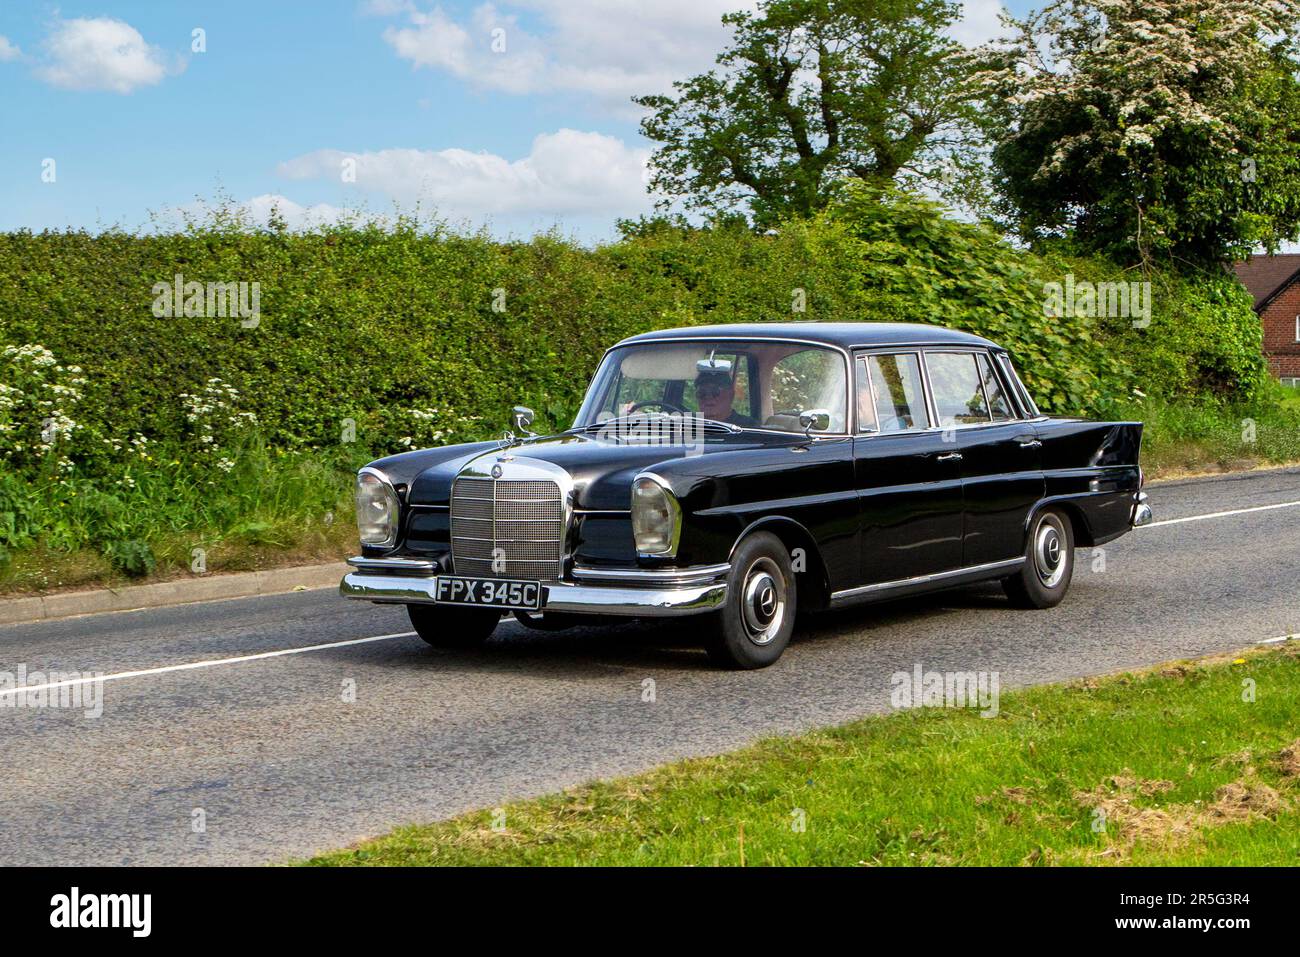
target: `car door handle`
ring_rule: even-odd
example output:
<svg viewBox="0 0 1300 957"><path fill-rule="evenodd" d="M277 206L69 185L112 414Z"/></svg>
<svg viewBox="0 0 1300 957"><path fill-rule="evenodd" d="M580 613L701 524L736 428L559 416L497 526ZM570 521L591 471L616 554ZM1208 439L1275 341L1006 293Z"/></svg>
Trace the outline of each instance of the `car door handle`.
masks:
<svg viewBox="0 0 1300 957"><path fill-rule="evenodd" d="M964 456L959 452L953 452L951 453L941 454L937 456L937 461L943 462L948 461L960 461Z"/></svg>
<svg viewBox="0 0 1300 957"><path fill-rule="evenodd" d="M1042 446L1042 442L1037 439L1031 439L1027 440L1018 441L1021 448L1039 448Z"/></svg>

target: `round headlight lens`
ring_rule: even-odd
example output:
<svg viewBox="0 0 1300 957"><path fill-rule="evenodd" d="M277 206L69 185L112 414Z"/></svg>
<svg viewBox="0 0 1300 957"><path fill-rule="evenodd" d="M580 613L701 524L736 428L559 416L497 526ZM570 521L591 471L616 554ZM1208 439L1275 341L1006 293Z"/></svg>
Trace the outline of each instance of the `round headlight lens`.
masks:
<svg viewBox="0 0 1300 957"><path fill-rule="evenodd" d="M641 554L670 556L675 553L679 529L679 506L673 494L653 479L643 477L635 480L632 490L632 525L637 551Z"/></svg>
<svg viewBox="0 0 1300 957"><path fill-rule="evenodd" d="M355 497L357 525L361 544L385 547L395 544L398 530L399 505L396 493L389 483L373 472L363 471L358 474Z"/></svg>

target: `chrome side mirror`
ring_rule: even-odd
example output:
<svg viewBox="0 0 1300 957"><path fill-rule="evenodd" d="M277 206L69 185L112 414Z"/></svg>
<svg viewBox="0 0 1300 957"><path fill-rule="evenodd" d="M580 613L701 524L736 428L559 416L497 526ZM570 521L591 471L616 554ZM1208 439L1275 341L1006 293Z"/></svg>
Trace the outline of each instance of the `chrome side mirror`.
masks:
<svg viewBox="0 0 1300 957"><path fill-rule="evenodd" d="M529 408L522 406L516 406L512 408L511 419L513 429L518 433L522 433L529 436L536 435L528 429L534 422L534 412Z"/></svg>
<svg viewBox="0 0 1300 957"><path fill-rule="evenodd" d="M804 429L806 437L814 431L822 432L830 428L830 413L824 409L802 410L799 415L799 424Z"/></svg>

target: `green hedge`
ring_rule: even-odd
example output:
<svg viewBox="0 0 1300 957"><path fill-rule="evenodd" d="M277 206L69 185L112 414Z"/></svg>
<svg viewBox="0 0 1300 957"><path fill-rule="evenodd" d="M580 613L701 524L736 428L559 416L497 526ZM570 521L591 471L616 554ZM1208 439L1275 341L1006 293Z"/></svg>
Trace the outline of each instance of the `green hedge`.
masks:
<svg viewBox="0 0 1300 957"><path fill-rule="evenodd" d="M753 320L905 320L936 323L984 334L1012 349L1041 405L1051 412L1095 412L1136 389L1161 396L1204 391L1247 398L1260 378L1259 326L1244 292L1229 277L1155 278L1152 324L1136 330L1125 320L1044 317L1044 284L1070 272L1082 279L1133 278L1102 262L1013 250L986 229L945 219L929 204L906 195L856 192L816 222L790 224L777 235L758 236L739 228L692 230L655 223L616 243L590 250L551 234L511 244L400 222L394 226L352 225L299 234L211 225L172 235L0 233L0 347L40 344L52 354L58 369L32 372L18 355L0 359L0 379L24 394L26 405L0 402L0 451L15 471L37 475L55 456L37 442L40 385L30 375L76 382L62 398L73 426L56 440L68 469L83 475L112 475L150 450L211 466L251 421L269 449L293 452L339 447L352 420L357 446L375 451L484 437L502 428L507 407L519 401L537 408L545 425L566 426L603 349L626 334L675 325ZM155 285L177 275L202 282L259 282L260 323L245 329L237 318L157 317L152 310Z"/></svg>

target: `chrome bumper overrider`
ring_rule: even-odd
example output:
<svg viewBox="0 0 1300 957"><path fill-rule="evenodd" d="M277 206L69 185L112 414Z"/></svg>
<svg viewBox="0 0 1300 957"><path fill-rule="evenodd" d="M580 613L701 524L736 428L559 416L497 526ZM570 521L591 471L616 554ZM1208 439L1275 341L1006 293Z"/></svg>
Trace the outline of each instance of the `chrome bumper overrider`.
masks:
<svg viewBox="0 0 1300 957"><path fill-rule="evenodd" d="M1153 520L1153 513L1147 502L1147 497L1146 493L1138 493L1133 515L1132 523L1133 527L1141 527L1150 524Z"/></svg>
<svg viewBox="0 0 1300 957"><path fill-rule="evenodd" d="M727 565L664 571L632 570L615 573L589 569L574 569L575 577L583 576L582 582L544 582L542 611L652 617L689 615L715 610L724 603L727 591L725 576L729 569ZM384 603L434 603L435 576L429 574L419 575L408 563L393 564L391 573L384 566L393 559L350 559L349 563L359 568L342 578L339 591L342 597Z"/></svg>

